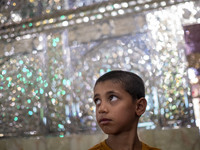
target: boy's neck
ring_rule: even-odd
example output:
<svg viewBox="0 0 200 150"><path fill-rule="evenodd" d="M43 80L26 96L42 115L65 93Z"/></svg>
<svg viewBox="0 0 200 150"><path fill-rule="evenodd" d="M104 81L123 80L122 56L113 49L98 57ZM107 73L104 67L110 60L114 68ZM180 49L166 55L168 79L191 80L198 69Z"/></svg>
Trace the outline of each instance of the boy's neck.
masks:
<svg viewBox="0 0 200 150"><path fill-rule="evenodd" d="M142 150L142 144L139 139L137 133L133 132L132 133L130 132L126 132L128 133L124 133L117 135L109 135L107 140L106 141L107 145L113 150Z"/></svg>

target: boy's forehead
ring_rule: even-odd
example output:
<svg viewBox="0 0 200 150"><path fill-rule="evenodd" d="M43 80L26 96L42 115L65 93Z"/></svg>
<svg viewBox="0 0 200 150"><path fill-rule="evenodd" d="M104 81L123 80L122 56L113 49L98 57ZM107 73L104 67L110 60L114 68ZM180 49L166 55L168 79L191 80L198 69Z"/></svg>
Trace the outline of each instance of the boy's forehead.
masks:
<svg viewBox="0 0 200 150"><path fill-rule="evenodd" d="M99 82L95 85L94 90L98 87L102 88L110 86L108 87L114 87L112 88L116 87L123 88L122 84L118 81L114 80L107 80Z"/></svg>

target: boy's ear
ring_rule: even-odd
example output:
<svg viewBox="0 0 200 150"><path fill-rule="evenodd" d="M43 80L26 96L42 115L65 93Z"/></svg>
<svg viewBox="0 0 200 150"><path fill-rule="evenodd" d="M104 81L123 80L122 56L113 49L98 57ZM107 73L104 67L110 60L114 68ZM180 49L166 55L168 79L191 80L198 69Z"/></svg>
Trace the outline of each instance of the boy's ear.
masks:
<svg viewBox="0 0 200 150"><path fill-rule="evenodd" d="M140 116L144 113L146 109L147 103L146 99L143 97L139 99L136 101L136 113L139 117Z"/></svg>

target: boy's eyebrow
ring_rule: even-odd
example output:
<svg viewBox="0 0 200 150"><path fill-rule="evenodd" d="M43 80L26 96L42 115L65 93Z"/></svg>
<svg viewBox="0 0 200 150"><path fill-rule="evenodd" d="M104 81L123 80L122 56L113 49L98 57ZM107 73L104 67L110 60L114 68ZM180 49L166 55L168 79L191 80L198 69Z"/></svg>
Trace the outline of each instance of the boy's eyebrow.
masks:
<svg viewBox="0 0 200 150"><path fill-rule="evenodd" d="M96 97L100 96L100 94L95 94L93 98L94 100L95 98Z"/></svg>
<svg viewBox="0 0 200 150"><path fill-rule="evenodd" d="M109 91L105 93L107 94L105 95L108 95L113 94L118 92L113 91ZM95 97L99 97L101 95L97 93L97 94L94 95L93 100Z"/></svg>
<svg viewBox="0 0 200 150"><path fill-rule="evenodd" d="M117 92L114 91L110 91L106 92L106 94L112 94Z"/></svg>

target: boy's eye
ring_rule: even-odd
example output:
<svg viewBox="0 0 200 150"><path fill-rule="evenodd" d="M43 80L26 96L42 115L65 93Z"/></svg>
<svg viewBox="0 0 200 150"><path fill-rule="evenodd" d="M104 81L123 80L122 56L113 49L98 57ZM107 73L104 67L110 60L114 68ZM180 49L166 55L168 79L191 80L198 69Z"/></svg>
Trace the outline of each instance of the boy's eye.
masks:
<svg viewBox="0 0 200 150"><path fill-rule="evenodd" d="M98 105L101 103L101 100L99 99L95 99L94 102L97 106Z"/></svg>
<svg viewBox="0 0 200 150"><path fill-rule="evenodd" d="M112 94L109 98L110 101L114 101L118 100L118 97L113 95Z"/></svg>

